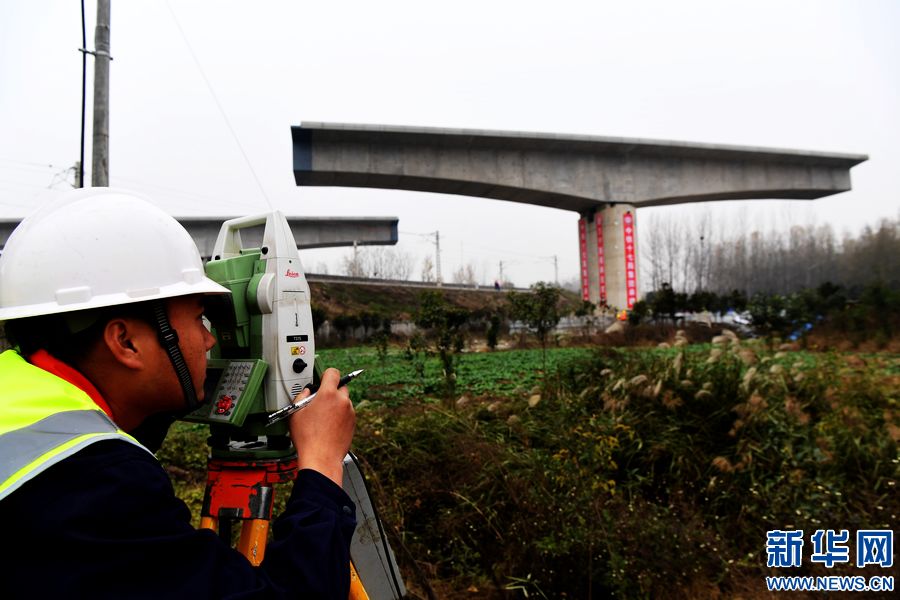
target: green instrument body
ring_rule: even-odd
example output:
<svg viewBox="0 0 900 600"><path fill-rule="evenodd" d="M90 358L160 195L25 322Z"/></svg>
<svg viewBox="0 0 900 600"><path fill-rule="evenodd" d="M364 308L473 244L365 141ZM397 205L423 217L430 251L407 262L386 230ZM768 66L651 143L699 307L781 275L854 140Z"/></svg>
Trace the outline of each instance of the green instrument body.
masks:
<svg viewBox="0 0 900 600"><path fill-rule="evenodd" d="M209 424L210 428L209 444L214 458L245 460L279 459L292 456L294 451L290 443L286 420L267 427L268 414L289 403L306 385L318 383L308 286L293 237L281 212L232 220L224 222L216 243L213 258L206 265L206 275L232 292L228 295L209 296L206 313L217 341L209 356L203 405L182 419L186 421ZM239 231L245 227L265 225L262 247L242 249Z"/></svg>

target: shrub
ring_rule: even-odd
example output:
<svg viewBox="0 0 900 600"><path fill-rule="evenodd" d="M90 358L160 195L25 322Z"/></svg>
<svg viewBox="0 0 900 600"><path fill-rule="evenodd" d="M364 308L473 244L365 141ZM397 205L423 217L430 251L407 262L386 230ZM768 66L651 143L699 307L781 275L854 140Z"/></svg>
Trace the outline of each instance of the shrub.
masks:
<svg viewBox="0 0 900 600"><path fill-rule="evenodd" d="M871 372L848 369L838 356L811 357L803 354L777 358L762 347L720 346L648 352L599 351L590 358L563 364L547 377L540 393L504 401L484 399L452 413L427 402L415 410L370 412L356 439L391 495L390 520L397 523L412 553L431 565L439 580L492 582L496 589L555 597L619 596L683 598L728 593L736 576L762 577L765 567L765 531L772 528L888 528L900 509L893 487L897 478L897 425L890 393Z"/></svg>
<svg viewBox="0 0 900 600"><path fill-rule="evenodd" d="M510 306L509 311L511 318L522 322L533 331L541 346L545 369L546 367L546 348L548 334L555 328L561 317L559 306L561 290L557 287L543 282L539 282L533 285L529 293L520 293L510 292L507 297Z"/></svg>
<svg viewBox="0 0 900 600"><path fill-rule="evenodd" d="M469 314L463 309L450 305L440 292L427 291L420 296L421 303L416 313L415 320L416 325L426 331L426 339L431 339L436 347L437 352L441 360L444 379L444 397L448 406L452 406L456 387L456 357L462 350L464 346L464 338L463 327L467 322Z"/></svg>

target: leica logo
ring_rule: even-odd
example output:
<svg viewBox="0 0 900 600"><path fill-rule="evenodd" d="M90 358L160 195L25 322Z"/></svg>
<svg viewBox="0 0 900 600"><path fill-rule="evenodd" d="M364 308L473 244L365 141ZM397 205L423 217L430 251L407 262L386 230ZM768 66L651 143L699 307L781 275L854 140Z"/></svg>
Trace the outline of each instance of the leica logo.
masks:
<svg viewBox="0 0 900 600"><path fill-rule="evenodd" d="M290 269L287 269L286 274L287 277L292 278L299 278L300 274L297 272Z"/></svg>

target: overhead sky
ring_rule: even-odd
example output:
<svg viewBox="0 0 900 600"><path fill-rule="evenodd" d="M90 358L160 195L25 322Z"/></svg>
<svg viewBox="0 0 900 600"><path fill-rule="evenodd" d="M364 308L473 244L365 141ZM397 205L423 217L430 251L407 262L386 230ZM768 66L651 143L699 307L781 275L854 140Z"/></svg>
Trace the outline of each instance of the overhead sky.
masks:
<svg viewBox="0 0 900 600"><path fill-rule="evenodd" d="M235 216L278 208L291 215L400 217L400 248L420 261L434 246L423 234L440 230L444 279L462 264L472 263L482 282L493 282L503 261L505 275L520 286L554 277L553 256L557 257L560 281L578 274L577 214L560 210L458 196L380 190L295 187L292 174L290 126L310 121L473 128L645 138L867 154L871 159L851 171L853 191L812 202L744 201L639 210L637 228L653 214L685 219L708 210L721 230L815 222L852 234L882 218L900 216L900 3L893 0L599 1L347 1L113 0L111 25L110 184L140 190L173 215ZM20 217L73 182L70 169L78 158L81 105L81 10L75 0L0 0L0 218ZM307 271L326 266L335 274L346 249L302 253ZM88 48L94 48L95 1L86 2ZM88 127L92 81L89 58ZM639 249L653 242L643 234Z"/></svg>

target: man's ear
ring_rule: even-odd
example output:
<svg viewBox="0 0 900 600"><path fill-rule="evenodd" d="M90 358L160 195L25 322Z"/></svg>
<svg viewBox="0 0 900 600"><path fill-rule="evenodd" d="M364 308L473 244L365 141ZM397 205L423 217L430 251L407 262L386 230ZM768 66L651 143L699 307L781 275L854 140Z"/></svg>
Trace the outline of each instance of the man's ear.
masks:
<svg viewBox="0 0 900 600"><path fill-rule="evenodd" d="M104 326L103 343L114 359L127 368L139 370L145 368L149 357L148 352L149 346L155 339L155 334L147 324L137 319L121 317L112 319Z"/></svg>

